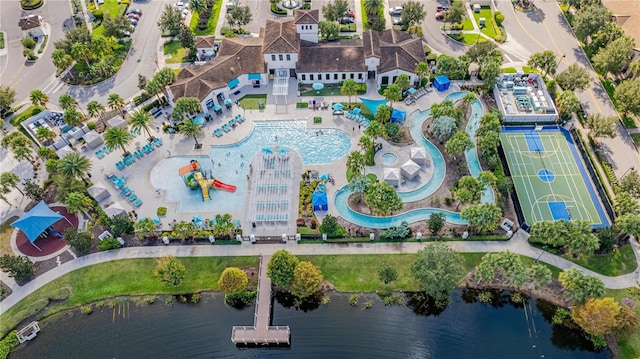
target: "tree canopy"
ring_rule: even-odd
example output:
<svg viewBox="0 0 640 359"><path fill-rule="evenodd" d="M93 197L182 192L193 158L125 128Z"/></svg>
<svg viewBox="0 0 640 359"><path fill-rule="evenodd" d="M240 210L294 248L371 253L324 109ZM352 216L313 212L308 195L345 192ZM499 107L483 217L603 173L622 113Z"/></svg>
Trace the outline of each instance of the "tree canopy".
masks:
<svg viewBox="0 0 640 359"><path fill-rule="evenodd" d="M599 278L585 274L577 268L571 268L561 272L558 279L565 289L564 293L564 297L569 300L572 300L577 303L580 304L591 298L601 297L604 293L605 288L603 283Z"/></svg>
<svg viewBox="0 0 640 359"><path fill-rule="evenodd" d="M570 65L568 69L560 73L556 76L556 80L558 84L563 90L568 91L582 90L588 87L589 81L592 79L587 69L581 66L573 64L575 65Z"/></svg>
<svg viewBox="0 0 640 359"><path fill-rule="evenodd" d="M486 204L474 205L470 205L466 207L460 212L463 219L467 220L471 228L480 233L483 233L495 230L499 226L499 221L502 216L502 210L497 206L491 203L484 203Z"/></svg>
<svg viewBox="0 0 640 359"><path fill-rule="evenodd" d="M272 256L267 267L267 274L271 279L274 285L284 288L289 288L294 276L294 272L296 267L300 261L296 256L291 254L285 250L277 250Z"/></svg>
<svg viewBox="0 0 640 359"><path fill-rule="evenodd" d="M640 77L633 80L624 80L615 88L614 97L617 102L620 111L625 114L633 114L640 117L640 96L637 95L640 93Z"/></svg>
<svg viewBox="0 0 640 359"><path fill-rule="evenodd" d="M320 270L313 264L307 261L300 261L295 268L293 277L290 288L292 294L300 298L304 298L309 296L319 290L324 279Z"/></svg>
<svg viewBox="0 0 640 359"><path fill-rule="evenodd" d="M441 302L447 299L450 291L457 287L463 275L462 258L454 251L450 247L443 243L432 243L416 253L416 257L411 269L414 276L420 283L420 287L425 293Z"/></svg>
<svg viewBox="0 0 640 359"><path fill-rule="evenodd" d="M248 280L247 276L245 272L239 268L235 267L226 267L222 273L218 281L218 285L220 289L227 295L237 293L244 290L248 284Z"/></svg>
<svg viewBox="0 0 640 359"><path fill-rule="evenodd" d="M381 215L388 215L401 209L403 204L402 201L393 187L385 182L376 182L368 187L365 192L365 201L372 210L374 214Z"/></svg>
<svg viewBox="0 0 640 359"><path fill-rule="evenodd" d="M186 267L180 260L173 256L164 256L166 257L156 258L156 266L154 270L154 275L164 284L169 287L175 287L179 286L186 275Z"/></svg>

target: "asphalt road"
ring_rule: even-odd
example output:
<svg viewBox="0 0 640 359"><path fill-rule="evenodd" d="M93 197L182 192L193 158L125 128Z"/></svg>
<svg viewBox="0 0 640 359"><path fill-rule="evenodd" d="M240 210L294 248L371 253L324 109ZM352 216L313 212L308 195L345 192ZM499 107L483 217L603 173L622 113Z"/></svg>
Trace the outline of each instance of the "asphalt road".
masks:
<svg viewBox="0 0 640 359"><path fill-rule="evenodd" d="M68 0L48 0L41 8L31 11L22 10L18 1L0 1L0 27L7 35L7 54L0 57L0 82L13 88L16 92L17 102L28 97L31 91L54 79L55 73L55 68L51 62L50 57L53 50L53 42L64 38L63 24L72 24L71 9ZM19 18L32 14L40 15L49 26L50 35L45 52L39 55L39 59L33 64L25 65L25 59L22 54L23 48L21 43L22 37L22 32L18 25Z"/></svg>

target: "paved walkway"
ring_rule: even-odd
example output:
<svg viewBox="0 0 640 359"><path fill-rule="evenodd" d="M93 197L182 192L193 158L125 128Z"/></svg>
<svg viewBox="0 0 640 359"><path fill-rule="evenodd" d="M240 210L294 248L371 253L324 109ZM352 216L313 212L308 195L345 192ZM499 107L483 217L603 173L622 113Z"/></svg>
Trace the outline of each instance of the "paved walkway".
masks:
<svg viewBox="0 0 640 359"><path fill-rule="evenodd" d="M285 249L296 255L346 255L369 254L408 254L413 253L435 242L421 243L416 242L382 243L320 244L316 245L308 244L303 245L292 242L285 244L261 244L251 245L243 241L243 245L183 246L130 247L112 251L94 253L65 263L39 276L23 286L19 286L4 273L0 273L0 279L11 287L13 293L0 303L0 314L2 314L28 295L51 281L75 270L96 264L115 260L137 258L152 258L172 255L177 257L236 256L250 256L269 255L280 249ZM640 270L638 269L632 273L616 277L609 277L598 274L574 264L560 257L547 253L542 254L540 250L530 246L527 242L527 233L519 230L510 241L496 242L471 242L463 241L446 243L457 252L471 253L484 252L499 252L507 250L532 258L537 258L541 261L562 269L578 268L588 275L596 276L602 280L607 288L614 289L620 289L635 286L640 277ZM640 260L637 241L631 241L637 261Z"/></svg>

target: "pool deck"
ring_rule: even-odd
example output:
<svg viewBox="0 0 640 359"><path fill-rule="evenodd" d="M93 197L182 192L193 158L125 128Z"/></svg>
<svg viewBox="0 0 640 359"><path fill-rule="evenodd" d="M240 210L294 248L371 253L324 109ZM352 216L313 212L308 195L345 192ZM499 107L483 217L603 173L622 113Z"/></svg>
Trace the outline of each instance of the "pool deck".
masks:
<svg viewBox="0 0 640 359"><path fill-rule="evenodd" d="M305 121L309 129L338 128L351 135L353 150L359 149L358 141L364 130L353 121L343 116L334 116L331 110L296 109L296 102L306 102L314 99L318 102L335 102L348 101L347 96L296 97L296 82L290 81L289 97L285 100L280 96L276 97L271 95L272 90L269 85L258 89L243 87L240 95L232 97L232 101L248 94L268 93L266 108L261 110L253 109L244 110L236 105L219 115L212 114L213 121L205 122L203 134L197 140L204 145L201 150L194 150L194 139L177 134L164 133L160 130L163 119L162 115L156 121L157 129L152 131L152 135L161 139L164 144L131 165L121 170L116 169L115 163L122 159L122 149L116 149L101 159L96 158L95 149L82 152L92 160L93 166L91 171L92 181L106 183L111 196L99 204L104 207L113 202L120 202L127 211L135 210L139 217L155 217L158 206L167 207L167 215L161 218L160 229L170 229L170 223L174 221L190 221L197 212L177 212L177 203L164 201L165 193L157 194L150 178L151 171L160 161L169 156L198 156L207 155L210 145L228 145L236 143L250 135L254 121L275 121L292 120ZM336 183L326 185L330 204L337 190L348 184L346 177L346 156L328 164L303 166L324 173L332 173ZM234 219L239 219L245 236L252 233L258 236L280 236L285 233L291 236L295 233L295 224L286 226L267 225L253 229L245 213L230 213ZM394 108L406 110L408 118L404 125L409 127L411 113L429 108L432 103L441 101L449 94L458 90L457 86L452 86L450 90L441 93L434 91L418 100L415 104L408 106L401 102L394 103ZM104 175L112 172L118 176L125 176L128 187L133 190L144 203L141 207L135 209L124 196L104 179ZM212 131L222 125L238 114L243 115L247 120L219 138L214 136ZM410 146L402 148L383 142L384 152L393 152L398 154L398 168L406 159ZM423 169L418 180L408 181L400 186L399 190L410 190L427 181L431 175ZM144 132L134 138L134 143L126 149L132 152L136 147L145 145L147 136ZM375 99L382 98L370 83L369 90L363 97ZM381 180L383 165L367 169L367 173L375 173ZM339 215L331 204L328 211L319 215L320 219L326 214ZM313 117L322 117L322 124L313 124ZM205 218L212 218L216 213L199 213ZM241 198L242 203L246 203L247 198ZM358 100L354 95L351 102ZM297 198L297 194L292 194L292 198Z"/></svg>

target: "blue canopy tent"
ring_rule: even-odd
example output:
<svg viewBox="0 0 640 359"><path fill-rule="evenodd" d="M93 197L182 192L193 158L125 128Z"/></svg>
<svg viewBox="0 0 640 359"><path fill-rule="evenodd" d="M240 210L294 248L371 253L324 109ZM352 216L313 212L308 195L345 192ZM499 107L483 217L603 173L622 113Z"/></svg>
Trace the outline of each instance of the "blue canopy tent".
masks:
<svg viewBox="0 0 640 359"><path fill-rule="evenodd" d="M325 211L328 210L328 203L327 196L326 192L314 192L312 196L312 200L313 210L321 210Z"/></svg>
<svg viewBox="0 0 640 359"><path fill-rule="evenodd" d="M394 109L392 114L391 117L391 122L394 123L401 123L405 121L406 117L406 111L403 111L398 109Z"/></svg>
<svg viewBox="0 0 640 359"><path fill-rule="evenodd" d="M443 75L438 75L434 80L433 84L437 91L441 91L440 92L448 90L450 85L450 81L447 76Z"/></svg>
<svg viewBox="0 0 640 359"><path fill-rule="evenodd" d="M49 227L65 217L60 214L52 211L44 201L41 201L27 213L10 225L22 231L33 245L38 236L44 232Z"/></svg>

